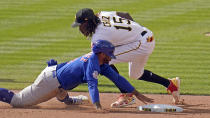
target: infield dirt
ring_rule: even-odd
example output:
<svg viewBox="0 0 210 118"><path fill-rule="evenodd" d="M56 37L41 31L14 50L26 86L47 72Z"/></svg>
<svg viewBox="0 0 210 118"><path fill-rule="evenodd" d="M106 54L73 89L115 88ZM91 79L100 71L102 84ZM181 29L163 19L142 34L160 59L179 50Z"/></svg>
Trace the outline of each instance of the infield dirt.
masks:
<svg viewBox="0 0 210 118"><path fill-rule="evenodd" d="M38 105L27 108L14 108L7 104L2 102L0 102L0 118L209 118L210 116L210 96L198 96L186 95L182 95L181 98L185 100L185 104L183 105L178 105L178 106L183 108L184 110L185 111L179 113L177 112L169 112L163 113L144 111L139 111L137 110L137 106L144 105L143 103L137 100L136 99L136 104L123 108L110 108L110 104L116 100L119 95L119 93L100 93L100 97L101 103L104 109L104 112L96 112L94 108L91 103L87 104L79 105L72 105L68 106L63 104L59 102L54 98L46 102L42 103ZM168 104L173 105L171 96L163 94L164 95L156 94L144 94L147 96L155 99L154 105L155 104ZM70 95L81 95L79 94L85 95L89 97L87 92L70 92Z"/></svg>

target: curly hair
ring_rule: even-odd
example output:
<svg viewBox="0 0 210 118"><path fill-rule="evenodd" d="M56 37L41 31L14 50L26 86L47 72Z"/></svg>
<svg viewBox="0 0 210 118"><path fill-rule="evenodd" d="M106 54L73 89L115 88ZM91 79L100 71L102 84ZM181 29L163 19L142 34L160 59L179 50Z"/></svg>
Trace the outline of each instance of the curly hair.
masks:
<svg viewBox="0 0 210 118"><path fill-rule="evenodd" d="M95 15L94 19L86 21L88 22L86 27L84 28L86 32L84 35L87 37L91 37L95 32L96 27L97 29L98 24L102 23L101 22L100 19L96 16Z"/></svg>

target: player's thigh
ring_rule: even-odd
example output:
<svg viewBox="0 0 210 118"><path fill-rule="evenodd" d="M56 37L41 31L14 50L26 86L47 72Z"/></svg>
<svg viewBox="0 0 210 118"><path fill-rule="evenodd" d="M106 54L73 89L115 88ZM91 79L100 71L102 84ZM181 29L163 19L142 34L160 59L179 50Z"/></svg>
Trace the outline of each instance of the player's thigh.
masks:
<svg viewBox="0 0 210 118"><path fill-rule="evenodd" d="M146 64L149 57L149 55L141 55L137 60L130 62L129 63L129 77L132 79L137 79L142 76L142 75L144 71L144 67Z"/></svg>
<svg viewBox="0 0 210 118"><path fill-rule="evenodd" d="M139 46L139 42L135 42L125 45L117 47L116 48L114 53L116 57L116 59L112 59L110 62L110 64L113 64L125 62L133 62L137 60L138 63L139 57L141 61L142 59L140 58L146 58L143 56L152 54L153 51L155 46L155 41L153 41L151 42L145 43L140 45L140 48Z"/></svg>
<svg viewBox="0 0 210 118"><path fill-rule="evenodd" d="M124 62L129 62L134 59L137 54L138 56L138 52L137 50L139 49L135 49L138 47L139 43L140 42L135 42L125 45L119 46L115 48L114 54L116 57L116 59L112 59L110 62L110 64L112 64Z"/></svg>
<svg viewBox="0 0 210 118"><path fill-rule="evenodd" d="M116 55L116 59L112 59L110 62L110 64L122 63L127 62L135 61L136 59L137 58L138 58L139 53L136 51L131 51L129 52L128 52L121 54L117 56Z"/></svg>
<svg viewBox="0 0 210 118"><path fill-rule="evenodd" d="M33 105L43 102L44 102L56 96L58 92L58 88L60 85L57 79L54 75L53 73L55 72L55 68L49 67L46 68L46 69L42 71L42 72L37 78L33 84L23 89L23 90L13 96L11 103L12 106L21 107Z"/></svg>

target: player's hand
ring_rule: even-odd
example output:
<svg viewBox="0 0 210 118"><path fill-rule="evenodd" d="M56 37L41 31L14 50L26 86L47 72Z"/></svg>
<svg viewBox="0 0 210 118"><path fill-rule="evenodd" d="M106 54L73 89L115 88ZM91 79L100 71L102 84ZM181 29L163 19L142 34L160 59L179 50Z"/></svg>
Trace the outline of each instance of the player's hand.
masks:
<svg viewBox="0 0 210 118"><path fill-rule="evenodd" d="M57 61L53 59L49 59L51 60L47 61L48 66L52 66L57 65Z"/></svg>
<svg viewBox="0 0 210 118"><path fill-rule="evenodd" d="M106 109L103 109L100 104L97 108L96 106L96 112L99 113L107 113L110 112Z"/></svg>
<svg viewBox="0 0 210 118"><path fill-rule="evenodd" d="M105 109L99 109L101 110L96 110L97 113L103 113L101 114L108 113L109 113L109 110Z"/></svg>
<svg viewBox="0 0 210 118"><path fill-rule="evenodd" d="M95 111L99 112L103 111L102 107L99 107L95 109L97 110Z"/></svg>
<svg viewBox="0 0 210 118"><path fill-rule="evenodd" d="M98 102L94 103L94 104L97 111L101 111L102 110L102 106L101 106L100 102Z"/></svg>
<svg viewBox="0 0 210 118"><path fill-rule="evenodd" d="M154 101L154 99L150 98L147 97L141 94L140 94L136 96L137 98L138 99L144 103L145 104L149 103L153 103Z"/></svg>
<svg viewBox="0 0 210 118"><path fill-rule="evenodd" d="M142 94L141 95L138 91L134 90L133 93L136 97L138 99L144 103L145 104L149 103L153 103L154 101L154 99L150 98L147 97Z"/></svg>

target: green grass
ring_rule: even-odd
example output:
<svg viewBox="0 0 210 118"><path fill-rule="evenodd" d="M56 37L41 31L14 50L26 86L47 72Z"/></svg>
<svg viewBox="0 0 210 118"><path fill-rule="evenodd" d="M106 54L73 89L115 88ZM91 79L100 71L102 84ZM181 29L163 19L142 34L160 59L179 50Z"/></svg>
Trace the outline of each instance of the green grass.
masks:
<svg viewBox="0 0 210 118"><path fill-rule="evenodd" d="M84 36L76 29L71 28L71 25L74 20L75 12L81 8L89 7L94 9L94 11L98 12L102 10L113 11L122 11L129 12L138 23L149 28L154 32L156 40L156 47L145 68L150 70L164 77L168 78L178 76L181 78L181 94L189 94L210 95L210 37L203 36L205 32L210 32L210 1L206 0L148 0L79 0L21 0L1 0L0 3L0 87L12 89L22 89L31 84L46 65L46 60L53 58L61 62L70 60L82 55L90 51L90 41L86 40ZM167 93L164 87L157 84L141 81L128 79L141 93ZM120 92L107 78L100 77L99 82L99 88L101 92ZM125 63L121 64L116 64L122 76L128 78L128 64ZM73 90L76 91L87 91L87 85L84 84Z"/></svg>

